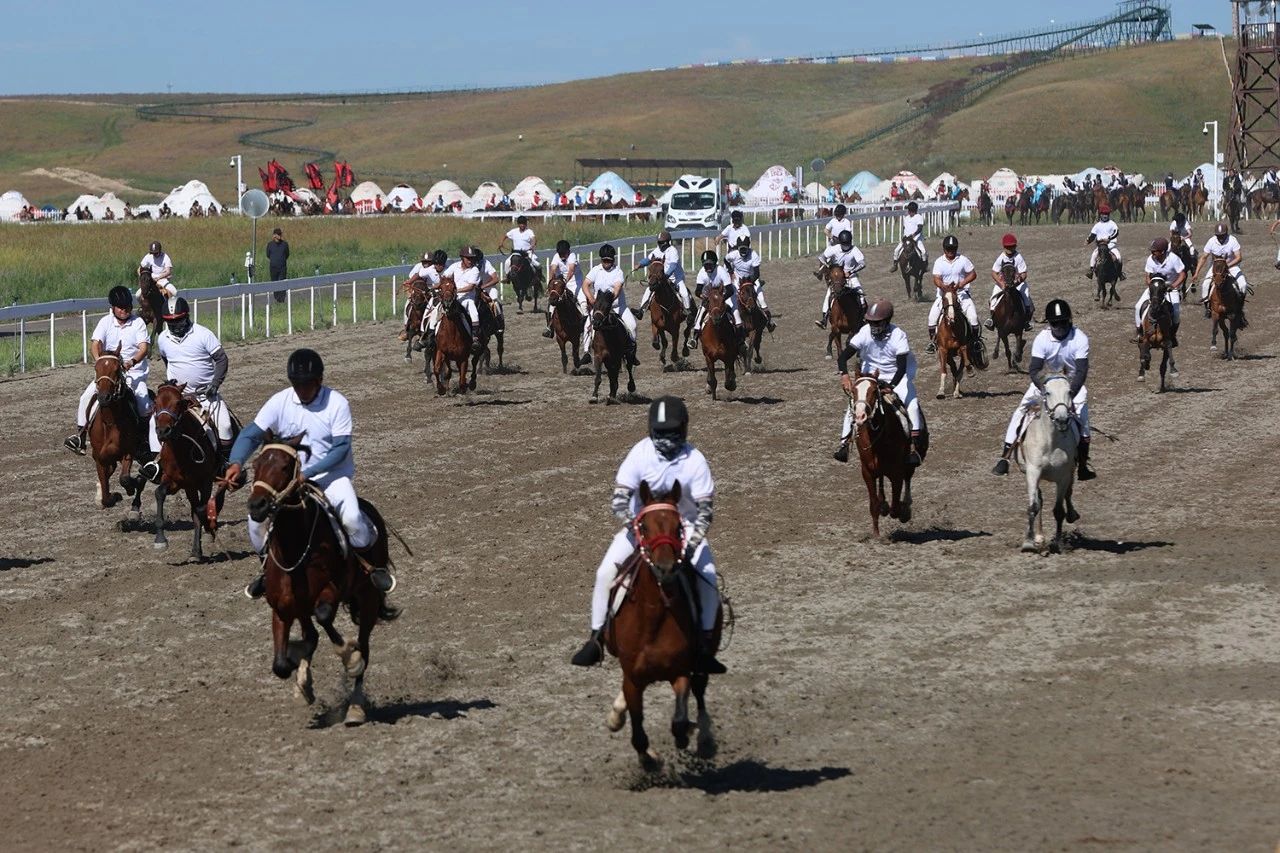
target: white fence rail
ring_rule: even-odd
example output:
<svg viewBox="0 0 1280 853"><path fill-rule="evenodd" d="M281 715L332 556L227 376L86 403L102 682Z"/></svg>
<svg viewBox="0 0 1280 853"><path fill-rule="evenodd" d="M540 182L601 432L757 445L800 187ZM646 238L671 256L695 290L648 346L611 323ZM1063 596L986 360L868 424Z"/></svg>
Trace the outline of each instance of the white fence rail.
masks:
<svg viewBox="0 0 1280 853"><path fill-rule="evenodd" d="M403 307L398 286L412 267L404 265L269 282L260 282L179 290L191 306L193 319L211 328L220 339L263 337L400 316ZM0 343L16 340L17 346L0 369L12 374L88 361L91 321L107 309L102 297L0 307ZM823 218L754 226L752 243L766 261L815 255L827 247ZM882 245L900 239L903 207L851 211L855 243L861 246ZM716 247L717 230L676 231L685 269L697 270L702 250ZM630 237L607 241L618 249L620 263L631 269L640 265L656 245L655 237ZM921 203L928 234L940 233L959 209L958 203ZM591 267L604 241L575 247L583 265ZM545 270L552 252L540 250ZM72 340L78 344L69 355ZM65 351L59 356L59 341Z"/></svg>

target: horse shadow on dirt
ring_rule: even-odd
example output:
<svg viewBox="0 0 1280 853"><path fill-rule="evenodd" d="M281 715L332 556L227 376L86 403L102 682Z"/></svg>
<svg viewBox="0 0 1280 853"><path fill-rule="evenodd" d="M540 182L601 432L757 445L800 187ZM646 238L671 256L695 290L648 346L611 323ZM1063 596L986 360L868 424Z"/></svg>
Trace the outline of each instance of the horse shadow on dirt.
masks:
<svg viewBox="0 0 1280 853"><path fill-rule="evenodd" d="M759 397L727 395L727 401L751 405L776 405L786 402L783 399L765 396Z"/></svg>
<svg viewBox="0 0 1280 853"><path fill-rule="evenodd" d="M755 759L742 759L724 766L716 766L713 762L683 755L677 766L669 763L664 771L657 774L644 774L633 781L629 787L636 792L655 788L683 788L696 789L712 795L717 795L735 792L774 793L798 790L852 775L851 768L827 766L801 769L774 767Z"/></svg>
<svg viewBox="0 0 1280 853"><path fill-rule="evenodd" d="M1223 389L1217 388L1194 387L1188 386L1174 386L1170 385L1165 388L1164 393L1185 394L1216 393Z"/></svg>
<svg viewBox="0 0 1280 853"><path fill-rule="evenodd" d="M403 697L386 702L370 704L367 713L368 723L393 725L405 719L439 717L445 720L453 720L467 717L469 711L494 709L500 706L486 698L470 700L411 700ZM335 706L319 707L308 725L309 729L324 729L343 724L346 704L340 703Z"/></svg>
<svg viewBox="0 0 1280 853"><path fill-rule="evenodd" d="M47 563L54 562L54 558L50 557L0 557L0 572L7 571L17 568L28 568L32 566Z"/></svg>
<svg viewBox="0 0 1280 853"><path fill-rule="evenodd" d="M990 532L979 530L971 530L951 529L934 526L926 529L918 530L897 529L892 531L889 536L891 542L902 542L914 544L921 544L933 542L957 542L972 538L993 536Z"/></svg>
<svg viewBox="0 0 1280 853"><path fill-rule="evenodd" d="M971 390L967 389L963 391L963 398L978 399L997 398L1021 396L1026 392L1015 390L997 391Z"/></svg>
<svg viewBox="0 0 1280 853"><path fill-rule="evenodd" d="M528 371L525 371L521 366L513 364L505 365L493 365L486 368L481 368L482 375L506 376L513 375L528 375Z"/></svg>
<svg viewBox="0 0 1280 853"><path fill-rule="evenodd" d="M458 401L454 405L458 407L503 406L520 406L532 404L532 399L518 400L511 400L499 398L492 398L490 399L469 399Z"/></svg>
<svg viewBox="0 0 1280 853"><path fill-rule="evenodd" d="M179 562L172 563L173 567L194 566L200 566L221 563L228 563L237 562L256 555L252 550L226 550L210 553L206 553L202 559L196 559L189 557ZM158 551L162 555L165 551Z"/></svg>
<svg viewBox="0 0 1280 853"><path fill-rule="evenodd" d="M1274 359L1276 356L1271 354L1253 353L1245 353L1236 356L1236 360L1241 361L1268 360Z"/></svg>
<svg viewBox="0 0 1280 853"><path fill-rule="evenodd" d="M1121 541L1106 539L1100 539L1088 536L1078 531L1069 532L1064 538L1068 549L1072 550L1091 551L1122 555L1153 548L1162 548L1171 547L1175 544L1171 541L1159 540L1135 540Z"/></svg>

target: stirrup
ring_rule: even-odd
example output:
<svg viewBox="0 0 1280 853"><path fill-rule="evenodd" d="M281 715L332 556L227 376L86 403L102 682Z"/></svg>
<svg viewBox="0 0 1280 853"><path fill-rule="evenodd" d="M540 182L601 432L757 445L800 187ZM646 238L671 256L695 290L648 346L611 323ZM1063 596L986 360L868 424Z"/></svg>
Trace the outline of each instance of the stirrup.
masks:
<svg viewBox="0 0 1280 853"><path fill-rule="evenodd" d="M544 338L550 339L554 337L554 333L551 328L547 328L541 333Z"/></svg>
<svg viewBox="0 0 1280 853"><path fill-rule="evenodd" d="M843 463L847 463L849 454L849 450L850 440L842 440L838 448L833 454L833 459Z"/></svg>
<svg viewBox="0 0 1280 853"><path fill-rule="evenodd" d="M260 598L266 593L265 577L265 573L258 575L253 581L246 585L243 591L246 597L252 600Z"/></svg>
<svg viewBox="0 0 1280 853"><path fill-rule="evenodd" d="M85 444L78 432L77 434L67 437L64 441L64 447L69 450L81 456L85 455L86 451Z"/></svg>
<svg viewBox="0 0 1280 853"><path fill-rule="evenodd" d="M161 477L161 469L159 463L154 459L146 462L141 465L139 471L140 475L153 484L159 484Z"/></svg>

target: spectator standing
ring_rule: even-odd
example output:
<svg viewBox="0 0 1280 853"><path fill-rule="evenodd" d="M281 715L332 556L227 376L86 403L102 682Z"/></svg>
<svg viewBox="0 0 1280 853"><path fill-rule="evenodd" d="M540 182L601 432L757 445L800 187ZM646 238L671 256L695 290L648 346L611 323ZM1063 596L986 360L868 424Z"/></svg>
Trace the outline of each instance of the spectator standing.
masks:
<svg viewBox="0 0 1280 853"><path fill-rule="evenodd" d="M266 247L266 253L268 257L270 278L272 282L288 279L287 266L290 250L288 242L284 240L281 228L277 227L272 230L271 238ZM274 293L275 302L282 303L286 301L286 291L277 289Z"/></svg>

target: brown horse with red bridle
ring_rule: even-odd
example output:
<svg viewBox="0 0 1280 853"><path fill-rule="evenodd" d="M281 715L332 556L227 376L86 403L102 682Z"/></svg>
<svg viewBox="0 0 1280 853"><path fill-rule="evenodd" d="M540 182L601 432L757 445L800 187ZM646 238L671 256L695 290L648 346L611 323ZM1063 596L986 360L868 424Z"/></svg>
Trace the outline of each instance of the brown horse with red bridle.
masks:
<svg viewBox="0 0 1280 853"><path fill-rule="evenodd" d="M700 332L700 347L706 363L706 392L718 401L716 369L714 364L718 361L724 365L726 391L733 392L736 388L735 364L739 348L739 337L726 301L723 287L709 287L703 293L703 304L705 314Z"/></svg>
<svg viewBox="0 0 1280 853"><path fill-rule="evenodd" d="M698 753L708 757L716 748L704 699L709 676L694 672L698 632L696 584L702 582L691 570L685 558L685 526L678 506L683 486L677 481L666 495L655 495L645 481L640 484L639 496L643 505L632 523L637 549L619 570L628 589L625 600L604 630L603 637L607 650L618 658L623 674L622 689L608 716L608 729L618 731L624 723L623 711L629 714L632 728L631 743L644 770L654 770L661 764L643 727L643 693L651 683L669 682L676 697L671 729L677 750L687 749L689 738L688 698L691 691L697 703ZM709 654L719 649L723 619L723 606L717 613Z"/></svg>
<svg viewBox="0 0 1280 853"><path fill-rule="evenodd" d="M129 511L129 520L135 522L140 518L142 493L146 482L142 477L131 477L131 470L135 453L147 439L147 421L137 414L136 403L128 385L120 345L114 351L104 352L95 360L95 397L97 408L88 424L88 435L98 478L98 498L102 508L109 508L115 502L108 482L118 465L120 470L119 482L126 494L133 498Z"/></svg>
<svg viewBox="0 0 1280 853"><path fill-rule="evenodd" d="M951 397L958 399L962 397L960 382L962 371L973 375L973 367L970 362L969 343L976 330L971 329L960 305L957 286L944 284L940 286L943 306L936 332L935 343L940 372L940 383L937 399L944 399L947 395L947 382L949 373L955 382Z"/></svg>
<svg viewBox="0 0 1280 853"><path fill-rule="evenodd" d="M1244 327L1244 299L1236 288L1235 283L1231 278L1226 258L1215 257L1213 263L1209 304L1212 320L1211 350L1216 351L1219 331L1222 333L1223 347L1221 358L1231 360L1236 358L1235 350L1238 331Z"/></svg>
<svg viewBox="0 0 1280 853"><path fill-rule="evenodd" d="M689 354L687 331L683 349L680 348L681 331L686 319L686 312L682 305L675 283L665 274L665 261L655 257L647 265L648 287L652 295L649 305L653 349L660 351L660 362L667 365L668 336L674 362L678 350L684 358Z"/></svg>
<svg viewBox="0 0 1280 853"><path fill-rule="evenodd" d="M473 375L468 385L467 372L473 346L473 336L468 330L461 303L456 297L456 284L447 279L442 281L439 289L441 318L435 335L434 350L429 356L427 362L427 371L436 384L437 395L443 396L448 391L447 384L456 368L458 375L456 393L465 394L469 388L475 388L475 379Z"/></svg>
<svg viewBox="0 0 1280 853"><path fill-rule="evenodd" d="M572 352L573 366L574 371L590 360L585 356L580 357L581 340L585 324L585 320L580 312L575 298L562 274L555 274L548 285L547 298L552 310L551 330L555 341L560 348L563 373L569 373L569 353Z"/></svg>
<svg viewBox="0 0 1280 853"><path fill-rule="evenodd" d="M342 543L326 515L323 491L303 478L297 450L302 447L301 436L264 445L254 464L254 482L248 502L249 515L256 523L270 522L264 564L266 599L272 610L273 673L282 680L296 673L296 694L309 705L314 701L311 662L319 637L312 618L324 629L353 684L344 721L349 726L366 721L364 678L369 660L369 639L383 605L383 595L372 584L366 571L362 571L353 550ZM389 565L386 522L372 505L360 499L361 508L377 529L378 537L369 558L383 566ZM355 641L345 640L333 624L339 608L345 604L359 632ZM301 623L303 647L296 663L289 650L289 634L294 621Z"/></svg>
<svg viewBox="0 0 1280 853"><path fill-rule="evenodd" d="M211 539L216 536L217 518L225 499L226 487L215 482L221 468L219 451L209 437L200 414L198 401L186 395L186 386L168 380L157 389L154 416L156 432L161 444L159 458L161 481L155 492L156 508L156 532L153 547L158 550L169 547L165 532L164 503L169 494L184 493L189 503L193 531L192 558L203 560L202 531L207 531Z"/></svg>
<svg viewBox="0 0 1280 853"><path fill-rule="evenodd" d="M855 371L851 378L853 387L849 404L853 409L854 437L861 463L861 471L868 493L873 535L880 537L879 520L883 514L907 524L911 517L911 481L915 468L907 462L910 446L910 432L903 425L897 410L887 399L888 389L882 386L879 376L863 374ZM928 430L922 430L916 449L922 460L928 452ZM886 477L891 483L891 502L886 499L884 484Z"/></svg>

